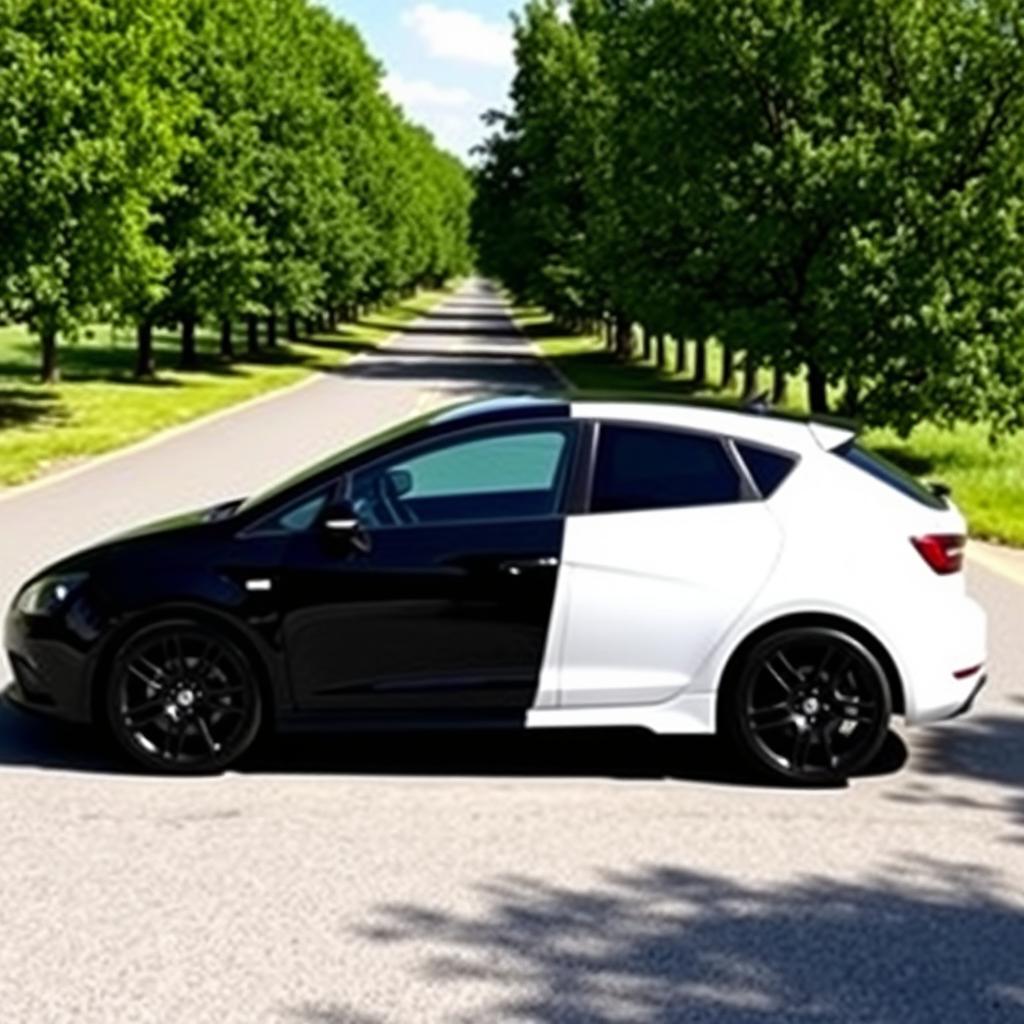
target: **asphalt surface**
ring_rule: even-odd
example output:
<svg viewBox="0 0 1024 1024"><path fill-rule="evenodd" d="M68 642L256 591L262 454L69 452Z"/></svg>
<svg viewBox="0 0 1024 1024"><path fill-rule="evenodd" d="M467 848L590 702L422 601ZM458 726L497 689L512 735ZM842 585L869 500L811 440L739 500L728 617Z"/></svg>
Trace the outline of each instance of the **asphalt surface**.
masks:
<svg viewBox="0 0 1024 1024"><path fill-rule="evenodd" d="M826 1022L1020 1022L1024 1008L1024 587L974 566L968 581L991 615L992 682L971 719L893 734L875 772L843 789L795 791L753 785L711 740L662 741L632 734L288 740L243 772L204 780L169 780L131 775L86 736L0 710L0 1021L375 1024L379 1022ZM137 520L244 492L353 437L455 395L550 386L550 377L516 336L496 299L474 283L388 348L316 383L60 481L0 500L0 594L6 596L25 573L80 544Z"/></svg>

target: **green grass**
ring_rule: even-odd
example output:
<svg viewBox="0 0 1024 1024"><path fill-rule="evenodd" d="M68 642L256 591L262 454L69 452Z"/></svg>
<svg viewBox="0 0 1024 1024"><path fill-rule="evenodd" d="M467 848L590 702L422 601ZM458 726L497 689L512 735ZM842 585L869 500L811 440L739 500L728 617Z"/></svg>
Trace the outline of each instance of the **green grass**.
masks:
<svg viewBox="0 0 1024 1024"><path fill-rule="evenodd" d="M157 379L147 382L133 379L134 345L132 333L105 326L90 329L76 342L63 344L60 352L62 381L53 387L38 384L38 343L21 327L0 327L0 485L18 484L90 456L106 452L215 411L297 382L313 372L333 368L386 339L395 329L436 305L444 293L423 291L414 298L296 344L280 343L276 350L263 349L257 358L241 356L236 362L226 363L216 354L217 342L212 332L199 331L200 365L196 371L176 371L178 336L159 332L154 339L158 368ZM241 328L235 336L236 349L245 347Z"/></svg>
<svg viewBox="0 0 1024 1024"><path fill-rule="evenodd" d="M955 499L970 521L972 536L1024 547L1024 432L1018 432L991 446L986 428L967 425L949 429L923 422L905 439L888 429L866 430L863 438L869 446L919 476L944 482L952 487ZM676 375L639 360L626 364L619 363L596 337L562 334L542 310L523 307L516 309L516 320L538 347L578 389L617 392L630 392L738 401L742 382L738 373L732 389L696 388L686 373ZM790 384L785 408L799 413L806 410L804 381L795 377ZM721 349L712 343L708 355L708 380L717 381L721 373ZM763 389L771 387L768 373L762 373L759 382ZM669 342L669 363L674 359L674 343Z"/></svg>

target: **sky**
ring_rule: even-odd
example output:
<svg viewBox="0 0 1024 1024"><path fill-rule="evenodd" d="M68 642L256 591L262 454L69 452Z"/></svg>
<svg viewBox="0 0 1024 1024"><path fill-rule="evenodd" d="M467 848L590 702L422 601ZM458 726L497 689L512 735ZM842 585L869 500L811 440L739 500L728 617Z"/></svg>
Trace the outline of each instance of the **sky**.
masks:
<svg viewBox="0 0 1024 1024"><path fill-rule="evenodd" d="M386 67L385 89L403 108L410 119L430 129L440 145L466 160L471 150L487 133L479 117L485 110L504 107L513 72L511 11L522 8L521 0L333 0L322 0L328 8L358 27L371 52Z"/></svg>

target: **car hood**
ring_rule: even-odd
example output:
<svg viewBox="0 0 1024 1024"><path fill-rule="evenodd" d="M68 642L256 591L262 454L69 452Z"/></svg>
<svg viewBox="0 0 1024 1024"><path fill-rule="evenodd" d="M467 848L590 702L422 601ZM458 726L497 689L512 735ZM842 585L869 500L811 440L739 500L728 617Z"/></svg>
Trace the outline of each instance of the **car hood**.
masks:
<svg viewBox="0 0 1024 1024"><path fill-rule="evenodd" d="M70 555L36 573L33 579L62 572L88 571L96 562L113 553L122 554L126 549L144 546L170 536L194 532L198 535L231 516L241 503L240 499L173 515L115 534Z"/></svg>
<svg viewBox="0 0 1024 1024"><path fill-rule="evenodd" d="M180 513L141 525L114 535L97 546L104 547L132 540L150 537L157 535L184 531L222 521L227 518L242 504L242 498L226 502L220 502L215 505Z"/></svg>

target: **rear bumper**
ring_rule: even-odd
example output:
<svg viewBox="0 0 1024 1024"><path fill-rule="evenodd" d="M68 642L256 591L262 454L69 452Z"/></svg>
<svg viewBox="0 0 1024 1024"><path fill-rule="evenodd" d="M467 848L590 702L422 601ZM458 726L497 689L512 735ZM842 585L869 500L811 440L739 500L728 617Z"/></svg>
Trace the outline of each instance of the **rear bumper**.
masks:
<svg viewBox="0 0 1024 1024"><path fill-rule="evenodd" d="M903 644L903 651L910 652L903 670L906 702L906 718L909 724L920 724L952 718L969 712L987 680L987 622L985 612L973 599L964 596L946 604L941 615L936 615L936 609L916 620L913 630L913 640Z"/></svg>
<svg viewBox="0 0 1024 1024"><path fill-rule="evenodd" d="M981 691L987 683L988 679L988 675L983 673L968 698L960 708L955 711L951 717L959 717L968 713L971 711L976 700Z"/></svg>

